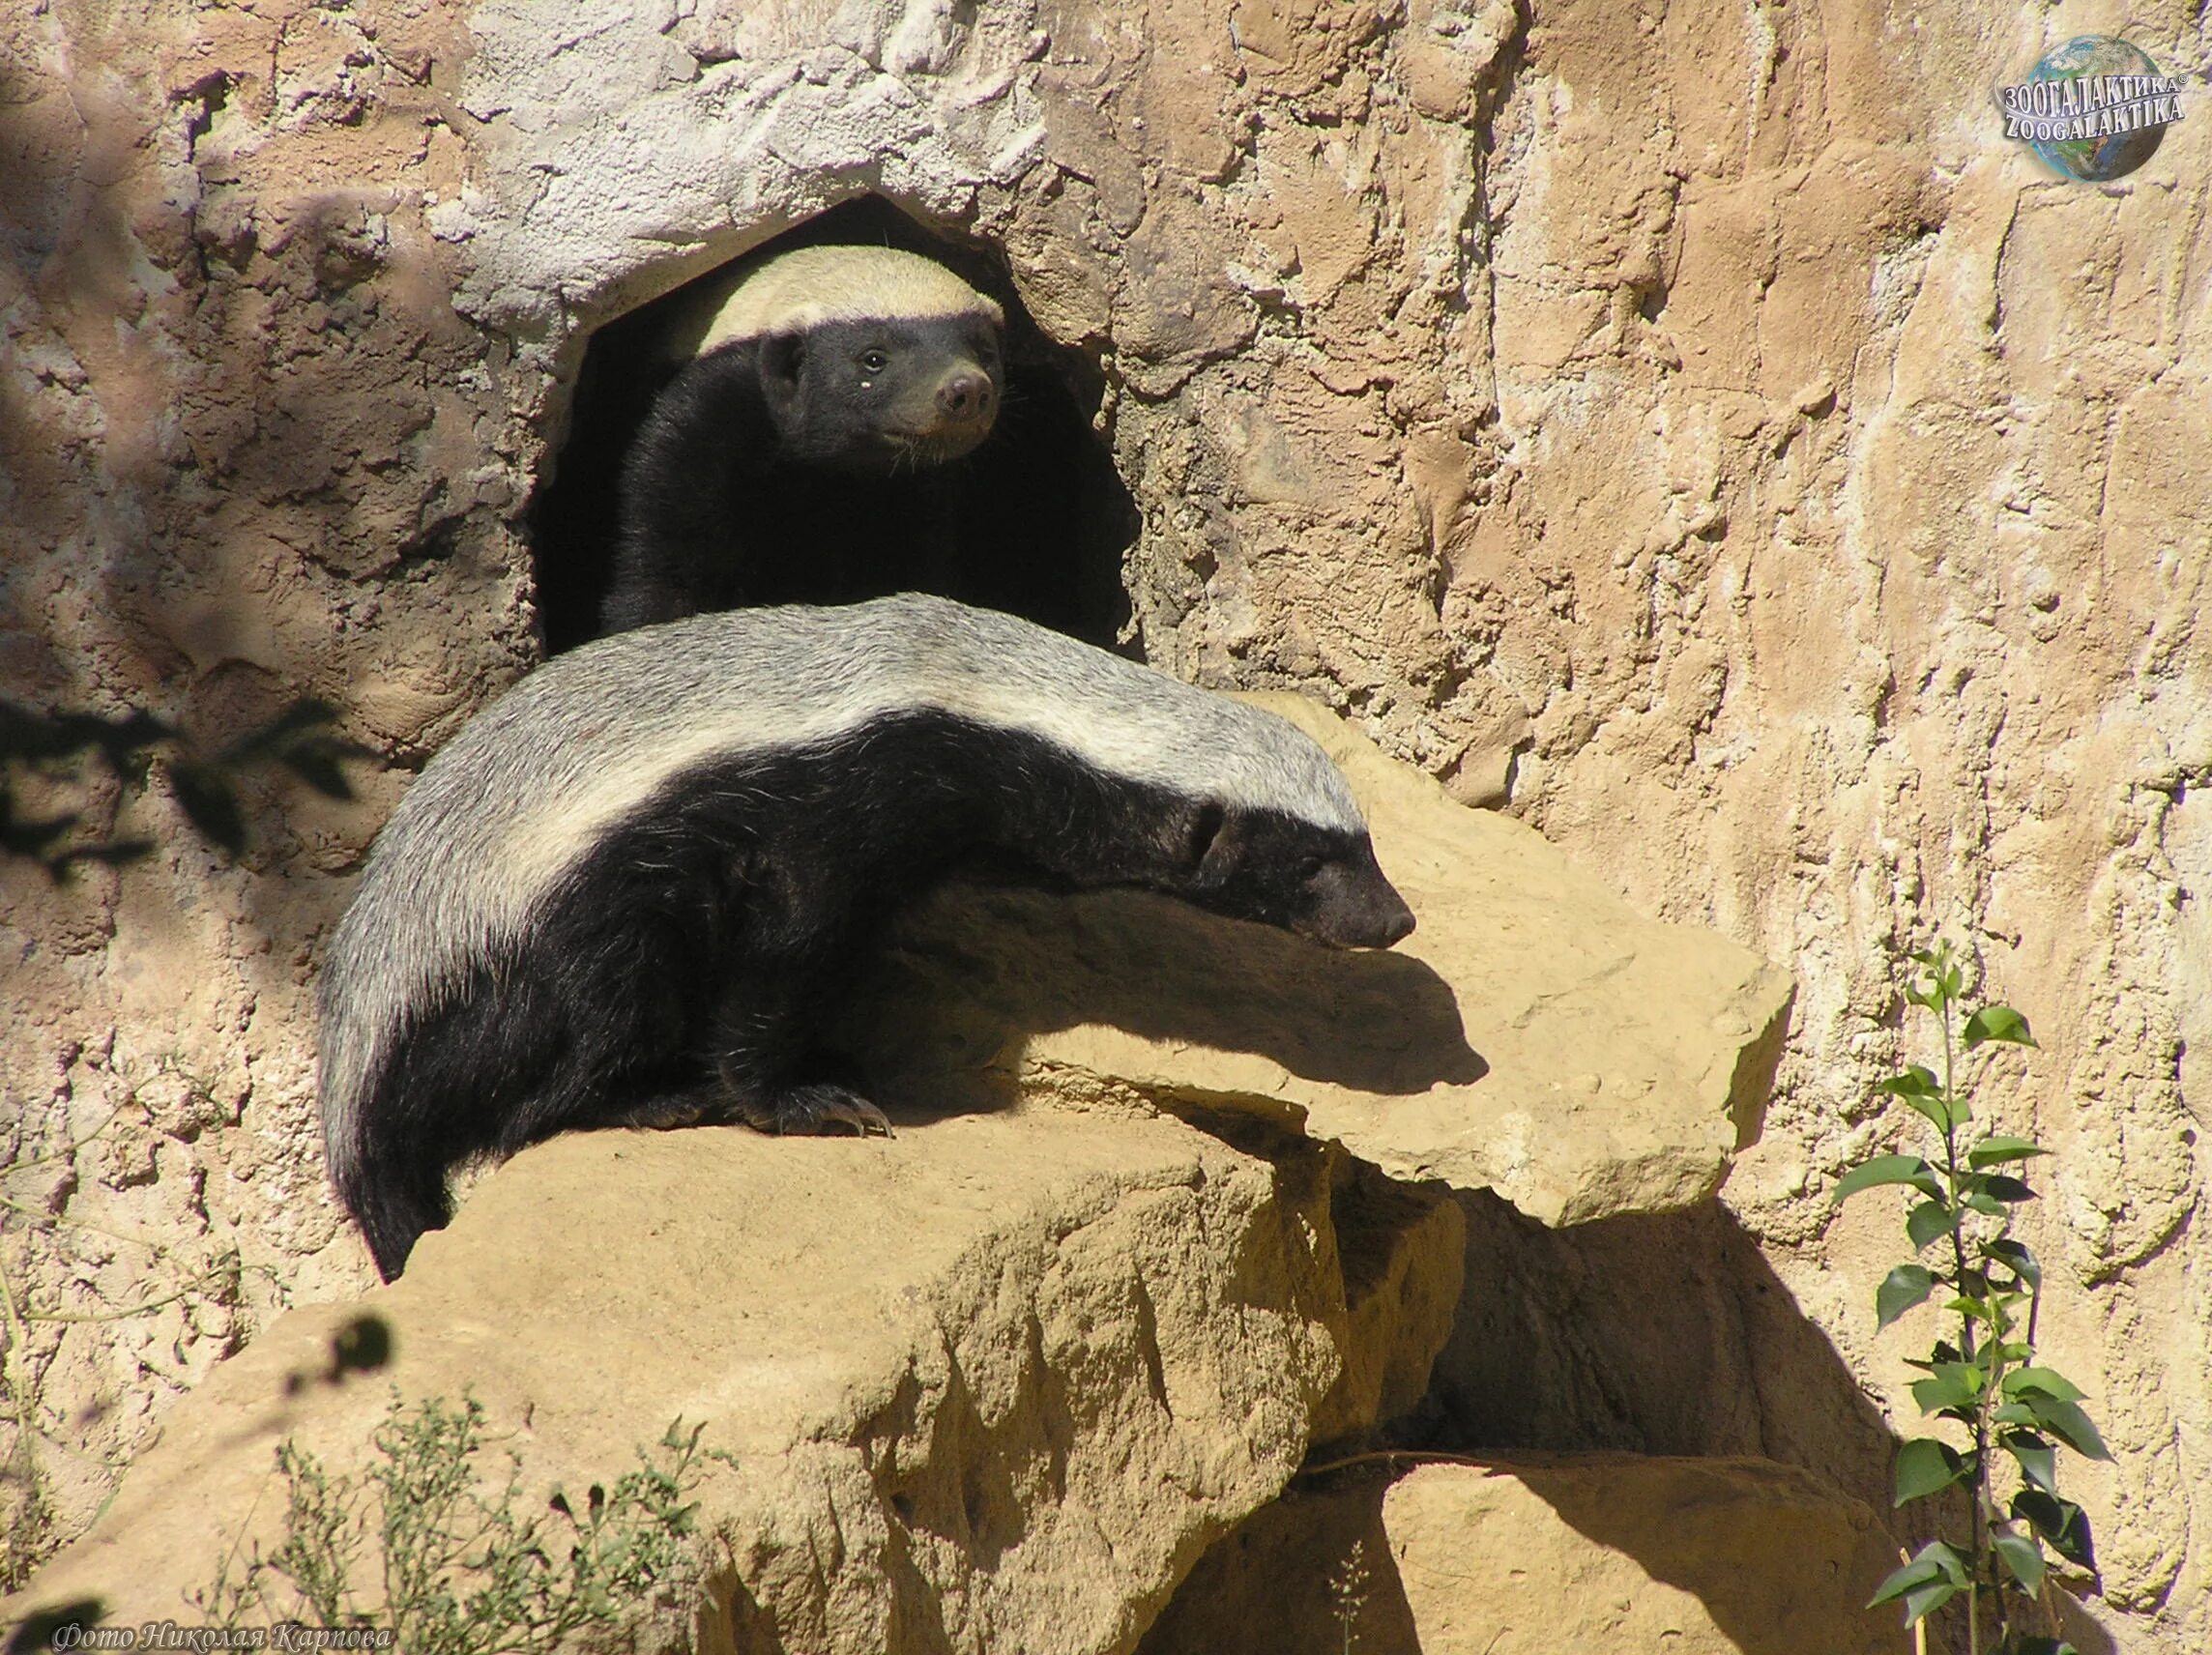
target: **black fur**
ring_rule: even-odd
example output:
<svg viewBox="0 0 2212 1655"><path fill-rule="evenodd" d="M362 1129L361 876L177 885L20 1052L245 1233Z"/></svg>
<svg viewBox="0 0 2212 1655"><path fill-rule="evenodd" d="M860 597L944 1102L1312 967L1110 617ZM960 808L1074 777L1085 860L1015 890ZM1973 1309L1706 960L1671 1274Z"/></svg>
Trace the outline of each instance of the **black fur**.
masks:
<svg viewBox="0 0 2212 1655"><path fill-rule="evenodd" d="M961 550L977 469L968 458L992 429L1004 392L1000 330L987 316L831 324L725 346L691 362L656 399L624 464L614 577L600 614L606 634L715 609L794 601L850 601L911 589L962 597Z"/></svg>
<svg viewBox="0 0 2212 1655"><path fill-rule="evenodd" d="M420 1233L448 1222L447 1172L480 1154L503 1156L568 1128L740 1119L767 1129L807 1131L839 1121L865 1127L882 1117L822 1065L812 1041L826 1002L895 903L954 867L979 863L1071 888L1131 884L1168 891L1219 913L1304 932L1341 945L1388 945L1412 929L1412 917L1380 872L1364 835L1322 828L1274 812L1231 808L1105 774L1044 740L929 711L888 715L815 749L763 751L686 772L605 836L544 900L521 948L478 966L458 994L402 1023L392 1060L362 1106L364 1141L344 1201L361 1224L385 1279L396 1277Z"/></svg>

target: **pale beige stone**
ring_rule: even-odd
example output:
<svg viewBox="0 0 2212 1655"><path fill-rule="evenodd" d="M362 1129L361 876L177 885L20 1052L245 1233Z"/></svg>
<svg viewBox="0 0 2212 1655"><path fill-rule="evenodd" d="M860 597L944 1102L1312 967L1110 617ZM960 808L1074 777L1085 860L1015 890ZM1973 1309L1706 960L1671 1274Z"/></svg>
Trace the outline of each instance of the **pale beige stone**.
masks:
<svg viewBox="0 0 2212 1655"><path fill-rule="evenodd" d="M1422 1655L1556 1655L1561 1651L1665 1651L1672 1655L1892 1655L1906 1643L1899 1611L1863 1606L1898 1559L1873 1512L1792 1469L1757 1460L1673 1460L1606 1455L1480 1466L1424 1466L1392 1486L1382 1502L1382 1526Z"/></svg>
<svg viewBox="0 0 2212 1655"><path fill-rule="evenodd" d="M1917 1325L1876 1334L1871 1296L1899 1248L1893 1212L1830 1207L1839 1169L1913 1129L1902 1108L1867 1115L1867 1087L1903 1057L1890 957L1938 925L1981 943L1994 993L2025 1009L2045 1045L1990 1102L2057 1151L2028 1230L2052 1270L2040 1322L2054 1358L2087 1387L2118 1458L2081 1476L2107 1573L2099 1612L2132 1655L2189 1655L2212 1645L2212 1411L2203 1122L2212 1041L2205 440L2212 124L2193 113L2141 173L2107 188L2061 184L2001 136L1989 92L2070 33L2120 26L2173 73L2202 60L2201 19L2184 0L2115 10L1837 4L1649 9L1602 0L927 5L895 0L703 0L594 14L557 0L332 7L118 1L0 7L0 673L10 699L115 711L134 703L220 736L308 689L345 708L347 733L411 767L537 655L520 510L551 460L590 327L827 205L871 187L998 247L1042 328L1096 363L1100 427L1143 519L1124 572L1144 650L1186 678L1313 692L1467 798L1499 800L1643 914L1709 927L1791 972L1801 988L1774 1104L1721 1195L1822 1340L1902 1424ZM256 798L262 848L244 868L206 856L160 788L123 822L165 848L128 873L0 880L1 1114L38 1153L5 1193L93 1226L33 1240L18 1278L36 1307L90 1317L168 1292L237 1252L240 1286L141 1318L33 1324L44 1424L89 1466L122 1463L175 1398L290 1300L353 1292L364 1268L325 1196L308 1065L314 954L407 771L361 769L361 805ZM137 1140L62 1151L118 1106Z"/></svg>
<svg viewBox="0 0 2212 1655"><path fill-rule="evenodd" d="M388 1392L482 1400L496 1450L521 1454L529 1495L616 1476L675 1419L707 1426L706 1444L737 1455L699 1488L710 1588L683 1601L678 1618L706 1647L869 1652L981 1647L1077 1652L1124 1649L1204 1546L1280 1489L1319 1434L1357 1430L1418 1396L1459 1289L1460 1212L1448 1200L1405 1190L1316 1145L1282 1147L1271 1163L1159 1117L1033 1108L909 1124L896 1139L774 1139L741 1128L572 1135L527 1151L480 1182L451 1228L424 1237L400 1282L361 1301L292 1313L173 1410L101 1522L0 1615L97 1596L112 1620L192 1619L189 1600L243 1533L269 1545L281 1505L270 1468L275 1444L289 1435L338 1470L358 1466ZM364 1311L386 1320L396 1355L390 1370L327 1383L331 1331Z"/></svg>
<svg viewBox="0 0 2212 1655"><path fill-rule="evenodd" d="M871 1069L922 1095L1002 1096L1008 1086L1116 1083L1166 1106L1248 1107L1327 1140L1397 1176L1493 1189L1547 1224L1685 1206L1713 1194L1740 1143L1755 1137L1790 999L1787 975L1707 931L1646 921L1519 823L1463 806L1308 700L1278 694L1259 699L1309 730L1343 767L1366 814L1383 867L1416 913L1417 930L1389 952L1334 953L1262 927L1227 925L1160 897L1108 892L1073 900L963 886L939 894L903 925L876 991L860 996L848 1027Z"/></svg>

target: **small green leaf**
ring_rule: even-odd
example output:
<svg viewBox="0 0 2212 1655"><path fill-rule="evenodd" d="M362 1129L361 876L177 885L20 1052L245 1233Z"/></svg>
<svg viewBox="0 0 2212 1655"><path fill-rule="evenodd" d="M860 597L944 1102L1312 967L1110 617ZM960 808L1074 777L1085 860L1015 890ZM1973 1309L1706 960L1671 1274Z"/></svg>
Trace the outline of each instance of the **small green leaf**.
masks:
<svg viewBox="0 0 2212 1655"><path fill-rule="evenodd" d="M1942 1133L1949 1134L1965 1118L1965 1105L1946 1098L1934 1073L1922 1065L1913 1066L1878 1084L1874 1089L1876 1093L1900 1097Z"/></svg>
<svg viewBox="0 0 2212 1655"><path fill-rule="evenodd" d="M1910 1389L1923 1413L1936 1413L1948 1408L1969 1408L1984 1389L1985 1379L1978 1368L1956 1362L1937 1363L1931 1378L1912 1382Z"/></svg>
<svg viewBox="0 0 2212 1655"><path fill-rule="evenodd" d="M2014 1429L2001 1432L1999 1442L2017 1462L2029 1484L2055 1495L2055 1449L2044 1438L2026 1430Z"/></svg>
<svg viewBox="0 0 2212 1655"><path fill-rule="evenodd" d="M1998 1042L2036 1047L2025 1019L2016 1009L1999 1004L1983 1007L1967 1019L1963 1032L1965 1046L1970 1050L1984 1043Z"/></svg>
<svg viewBox="0 0 2212 1655"><path fill-rule="evenodd" d="M2031 1598L2040 1593L2047 1566L2040 1545L2030 1537L2005 1532L1994 1532L1990 1537L1991 1546L2006 1569Z"/></svg>
<svg viewBox="0 0 2212 1655"><path fill-rule="evenodd" d="M1964 1098L1947 1099L1938 1095L1932 1097L1910 1096L1904 1100L1940 1132L1948 1135L1972 1119L1971 1110Z"/></svg>
<svg viewBox="0 0 2212 1655"><path fill-rule="evenodd" d="M2027 1487L2018 1491L2011 1503L2011 1515L2027 1522L2062 1556L2093 1574L2095 1570L2093 1546L2086 1515L2081 1506L2038 1488Z"/></svg>
<svg viewBox="0 0 2212 1655"><path fill-rule="evenodd" d="M1933 1071L1923 1065L1913 1064L1906 1070L1879 1083L1874 1089L1875 1092L1902 1097L1941 1097L1941 1087Z"/></svg>
<svg viewBox="0 0 2212 1655"><path fill-rule="evenodd" d="M1866 1607L1873 1608L1901 1597L1915 1585L1941 1578L1941 1571L1935 1564L1916 1560L1902 1565L1884 1578Z"/></svg>
<svg viewBox="0 0 2212 1655"><path fill-rule="evenodd" d="M1940 1541L1931 1541L1909 1561L1887 1576L1867 1607L1904 1598L1908 1626L1938 1607L1966 1585L1966 1571L1964 1561L1951 1547Z"/></svg>
<svg viewBox="0 0 2212 1655"><path fill-rule="evenodd" d="M2032 1252L2023 1242L2007 1237L1999 1237L1985 1244L1981 1251L1986 1257L1998 1261L2013 1271L2021 1282L2031 1292L2039 1288L2041 1283L2040 1266Z"/></svg>
<svg viewBox="0 0 2212 1655"><path fill-rule="evenodd" d="M1971 1166L1978 1169L1993 1165L2048 1154L2048 1150L2028 1140L2009 1135L1994 1135L1969 1147L1968 1159Z"/></svg>
<svg viewBox="0 0 2212 1655"><path fill-rule="evenodd" d="M1935 1286L1935 1277L1927 1267L1916 1264L1904 1264L1893 1268L1877 1291L1877 1328L1887 1327L1907 1311L1925 1301Z"/></svg>
<svg viewBox="0 0 2212 1655"><path fill-rule="evenodd" d="M1957 1216L1949 1205L1937 1199L1916 1204L1906 1216L1906 1232L1916 1250L1924 1249L1935 1241L1950 1234L1956 1228Z"/></svg>
<svg viewBox="0 0 2212 1655"><path fill-rule="evenodd" d="M2036 1199L2036 1192L2021 1178L2003 1174L1981 1175L1981 1184L1984 1191L1997 1201L2009 1204L2018 1204Z"/></svg>
<svg viewBox="0 0 2212 1655"><path fill-rule="evenodd" d="M1931 1198L1940 1198L1943 1192L1933 1168L1922 1157L1906 1155L1884 1155L1875 1157L1850 1170L1838 1182L1832 1199L1840 1202L1865 1189L1892 1184L1908 1184Z"/></svg>
<svg viewBox="0 0 2212 1655"><path fill-rule="evenodd" d="M1957 1588L1965 1590L1969 1582L1969 1571L1965 1558L1955 1549L1943 1541L1932 1541L1922 1549L1917 1557L1928 1558L1936 1563L1946 1580Z"/></svg>
<svg viewBox="0 0 2212 1655"><path fill-rule="evenodd" d="M2076 1402L2030 1393L2023 1398L2043 1428L2069 1447L2092 1460L2110 1461L2111 1456L2094 1424Z"/></svg>
<svg viewBox="0 0 2212 1655"><path fill-rule="evenodd" d="M1940 1491L1963 1478L1966 1468L1961 1455L1945 1443L1930 1438L1918 1438L1902 1443L1896 1459L1894 1506L1899 1506Z"/></svg>
<svg viewBox="0 0 2212 1655"><path fill-rule="evenodd" d="M1994 1217L2003 1217L2006 1213L2005 1204L1980 1189L1966 1193L1961 1200L1961 1205L1970 1210Z"/></svg>
<svg viewBox="0 0 2212 1655"><path fill-rule="evenodd" d="M1946 1580L1939 1580L1906 1591L1904 1601L1906 1626L1909 1626L1937 1611L1962 1589Z"/></svg>
<svg viewBox="0 0 2212 1655"><path fill-rule="evenodd" d="M2006 1397L2042 1396L2064 1402L2081 1402L2086 1395L2057 1372L2046 1367L2024 1367L2006 1376L2001 1386Z"/></svg>

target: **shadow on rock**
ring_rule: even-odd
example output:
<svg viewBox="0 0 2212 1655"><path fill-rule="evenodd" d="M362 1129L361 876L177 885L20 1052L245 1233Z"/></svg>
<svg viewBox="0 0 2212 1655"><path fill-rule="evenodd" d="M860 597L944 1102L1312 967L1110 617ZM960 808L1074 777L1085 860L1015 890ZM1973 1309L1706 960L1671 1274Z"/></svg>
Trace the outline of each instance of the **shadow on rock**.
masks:
<svg viewBox="0 0 2212 1655"><path fill-rule="evenodd" d="M1428 965L1388 951L1339 951L1267 927L1224 919L1150 892L1117 890L1063 895L957 880L930 894L900 919L865 973L833 1039L862 1063L881 1095L946 1108L989 1107L1011 1099L1030 1037L1098 1024L1177 1048L1197 1046L1264 1057L1300 1079L1389 1097L1422 1093L1438 1083L1468 1084L1486 1076L1490 1065L1468 1043L1454 992Z"/></svg>
<svg viewBox="0 0 2212 1655"><path fill-rule="evenodd" d="M1459 1195L1467 1222L1466 1270L1460 1308L1419 1417L1399 1438L1425 1449L1523 1459L1529 1450L1763 1460L1802 1470L1868 1510L1892 1530L1863 1585L1870 1596L1900 1547L1924 1543L1925 1513L1893 1510L1892 1467L1898 1440L1824 1334L1806 1315L1737 1219L1717 1202L1675 1213L1628 1215L1550 1231L1482 1191ZM1516 1467L1520 1481L1565 1524L1590 1540L1631 1557L1653 1579L1692 1593L1745 1650L1763 1649L1756 1626L1733 1622L1760 1613L1732 1583L1735 1573L1681 1543L1679 1522L1640 1512L1569 1460L1548 1468L1534 1461ZM2110 1655L2111 1641L2079 1613L2068 1633L2085 1655ZM1701 1509L1729 1502L1676 1490L1669 1500Z"/></svg>

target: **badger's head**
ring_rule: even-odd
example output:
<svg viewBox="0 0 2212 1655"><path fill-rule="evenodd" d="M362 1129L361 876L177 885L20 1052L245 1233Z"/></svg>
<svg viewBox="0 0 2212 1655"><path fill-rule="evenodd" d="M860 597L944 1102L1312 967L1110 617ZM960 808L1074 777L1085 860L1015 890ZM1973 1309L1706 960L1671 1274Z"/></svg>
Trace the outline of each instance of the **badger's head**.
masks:
<svg viewBox="0 0 2212 1655"><path fill-rule="evenodd" d="M769 409L787 455L804 462L853 472L881 473L953 460L975 449L992 430L1004 393L1003 308L946 266L917 253L878 247L818 246L786 250L748 264L704 288L672 328L665 346L681 361L740 343L753 346Z"/></svg>
<svg viewBox="0 0 2212 1655"><path fill-rule="evenodd" d="M1188 877L1177 894L1210 911L1289 930L1337 947L1388 947L1414 930L1414 915L1380 868L1367 833L1318 826L1281 812L1228 806L1210 801L1195 806L1181 826Z"/></svg>
<svg viewBox="0 0 2212 1655"><path fill-rule="evenodd" d="M785 452L797 459L843 470L876 473L946 463L969 453L984 441L994 425L1004 390L1000 328L987 314L969 314L921 318L889 315L859 321L828 321L764 337L758 354L763 390Z"/></svg>

